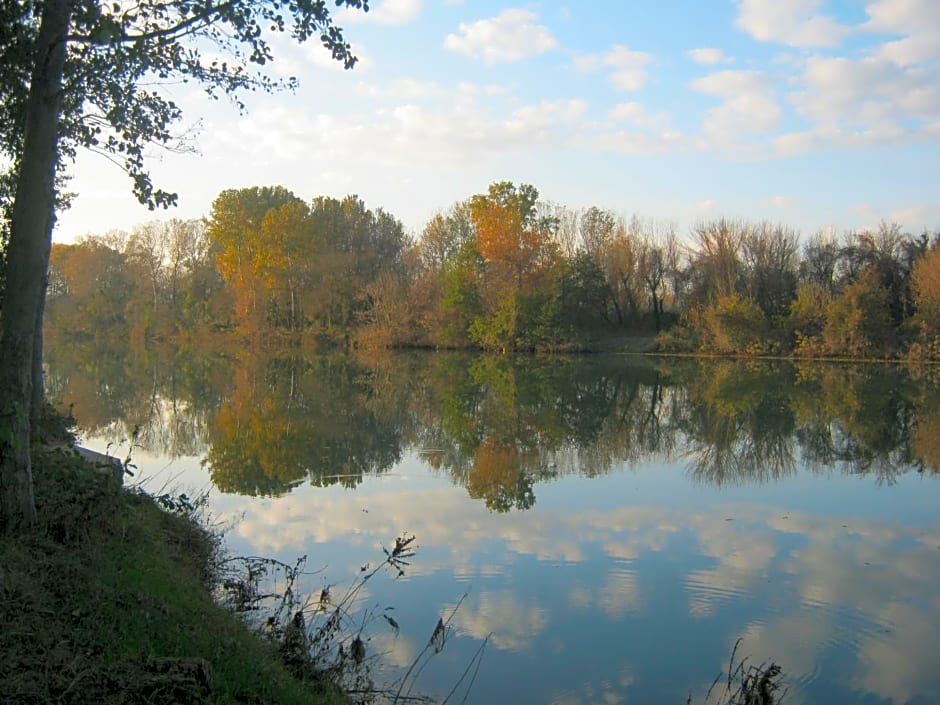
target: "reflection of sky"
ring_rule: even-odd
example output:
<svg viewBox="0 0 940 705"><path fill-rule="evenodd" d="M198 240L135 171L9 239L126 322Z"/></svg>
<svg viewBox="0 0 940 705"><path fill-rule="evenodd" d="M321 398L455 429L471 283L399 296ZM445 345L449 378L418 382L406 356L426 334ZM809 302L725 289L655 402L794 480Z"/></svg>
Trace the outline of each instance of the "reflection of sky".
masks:
<svg viewBox="0 0 940 705"><path fill-rule="evenodd" d="M715 488L690 484L685 463L644 465L592 479L565 477L536 486L536 504L530 511L494 514L460 488L427 472L419 459L408 455L390 474L367 478L358 489L301 487L278 500L216 495L211 501L215 514L240 518L228 538L232 551L276 556L287 561L307 553L311 569L326 565L329 579L342 583L364 563L381 559L380 548L402 533L417 535L418 553L404 580L383 579L370 584L369 600L395 605L401 635L379 634L374 644L388 655L389 668L403 665L420 650L437 619L467 593L453 620L455 639L425 673L429 691L446 693L484 637L490 636L488 651L469 702L568 703L619 702L684 702L690 690L705 689L726 662L736 638L744 637L740 653L781 663L792 684L791 702L940 702L940 523L937 518L940 482L909 473L892 486L877 486L870 477L816 476L803 472L774 485ZM179 485L204 486L206 474L191 460L180 462ZM145 475L152 461L136 459Z"/></svg>

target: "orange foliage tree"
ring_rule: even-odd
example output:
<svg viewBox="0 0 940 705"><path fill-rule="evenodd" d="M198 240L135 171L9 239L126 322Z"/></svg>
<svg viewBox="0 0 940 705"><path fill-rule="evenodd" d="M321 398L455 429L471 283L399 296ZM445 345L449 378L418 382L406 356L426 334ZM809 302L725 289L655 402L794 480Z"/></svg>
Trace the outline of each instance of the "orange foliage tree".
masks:
<svg viewBox="0 0 940 705"><path fill-rule="evenodd" d="M266 302L263 295L267 287L263 271L266 267L271 248L265 240L265 232L262 225L270 210L301 201L286 188L277 187L257 187L223 191L213 202L208 229L209 235L217 252L216 263L219 273L234 295L236 319L250 330L257 330L264 321Z"/></svg>
<svg viewBox="0 0 940 705"><path fill-rule="evenodd" d="M487 261L504 269L513 276L517 286L521 286L525 275L530 274L544 264L549 252L552 223L539 218L537 214L538 191L533 185L523 184L517 187L511 182L505 181L491 184L486 194L478 194L469 199L471 218L476 230L478 250Z"/></svg>

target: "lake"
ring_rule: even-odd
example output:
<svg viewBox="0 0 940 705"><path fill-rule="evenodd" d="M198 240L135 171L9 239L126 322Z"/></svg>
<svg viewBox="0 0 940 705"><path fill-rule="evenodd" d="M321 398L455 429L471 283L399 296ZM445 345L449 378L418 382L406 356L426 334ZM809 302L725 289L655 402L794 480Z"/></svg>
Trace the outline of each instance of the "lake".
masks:
<svg viewBox="0 0 940 705"><path fill-rule="evenodd" d="M207 491L214 519L231 524L226 543L233 554L270 556L290 563L308 556L302 587L316 594L329 584L337 595L402 535L414 535L417 549L401 577L381 571L359 593L377 682L391 682L425 653L413 693L443 698L456 686L451 702L549 704L700 702L740 641L735 657L781 665L789 703L940 703L940 370L870 365L599 357L515 358L447 353L316 356L251 353L197 357L96 350L77 345L49 352L47 382L50 396L75 410L86 446L124 457L138 428L132 454L138 475L152 491ZM447 622L443 650L423 652L440 617Z"/></svg>

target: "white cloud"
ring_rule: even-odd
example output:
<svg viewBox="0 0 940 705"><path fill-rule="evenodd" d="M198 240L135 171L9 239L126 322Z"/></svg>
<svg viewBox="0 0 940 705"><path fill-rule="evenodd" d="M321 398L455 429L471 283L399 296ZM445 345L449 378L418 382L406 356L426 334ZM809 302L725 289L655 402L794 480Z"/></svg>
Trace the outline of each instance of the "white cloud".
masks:
<svg viewBox="0 0 940 705"><path fill-rule="evenodd" d="M590 149L602 152L613 152L629 156L660 154L674 149L684 140L684 136L681 132L669 130L657 134L642 130L616 130L587 136L580 136L578 143Z"/></svg>
<svg viewBox="0 0 940 705"><path fill-rule="evenodd" d="M714 65L724 63L729 63L733 60L725 55L722 49L718 48L698 48L687 51L687 54L693 61L699 64L710 65Z"/></svg>
<svg viewBox="0 0 940 705"><path fill-rule="evenodd" d="M695 204L694 209L700 212L711 212L715 210L716 204L714 200L710 199L707 199Z"/></svg>
<svg viewBox="0 0 940 705"><path fill-rule="evenodd" d="M874 58L852 59L845 58L813 57L807 61L805 73L800 79L805 89L792 96L797 110L822 125L834 125L844 122L870 124L892 119L901 113L908 117L930 117L940 115L940 85L936 81L936 77L920 70L901 68L887 61Z"/></svg>
<svg viewBox="0 0 940 705"><path fill-rule="evenodd" d="M708 110L702 128L709 136L723 140L732 139L743 133L754 132L766 132L775 128L781 116L781 111L772 93L772 85L763 73L747 70L729 70L713 73L693 81L690 85L695 90L722 98L724 102L720 106Z"/></svg>
<svg viewBox="0 0 940 705"><path fill-rule="evenodd" d="M470 23L461 23L457 34L450 34L445 38L444 48L475 58L482 58L487 65L518 61L525 58L542 54L555 48L559 43L548 28L538 23L538 16L533 12L523 9L506 9L494 17Z"/></svg>
<svg viewBox="0 0 940 705"><path fill-rule="evenodd" d="M926 31L936 32L940 27L940 5L934 0L874 0L866 5L866 13L869 19L864 28L871 31L885 32L903 34L916 34Z"/></svg>
<svg viewBox="0 0 940 705"><path fill-rule="evenodd" d="M684 139L684 135L672 127L670 116L662 111L650 112L641 104L635 101L617 104L608 110L608 119L618 123L627 123L633 130L618 130L599 135L594 139L599 149L610 151L611 150L627 154L642 154L659 153L674 147Z"/></svg>
<svg viewBox="0 0 940 705"><path fill-rule="evenodd" d="M649 112L643 105L634 101L616 104L608 112L608 117L612 120L620 122L627 122L637 127L657 131L666 131L670 129L670 118L667 113L660 111L653 113Z"/></svg>
<svg viewBox="0 0 940 705"><path fill-rule="evenodd" d="M646 67L653 59L651 54L639 51L633 51L622 45L613 46L603 60L604 64L613 68L609 79L618 90L627 91L635 91L640 89L645 85L647 77Z"/></svg>
<svg viewBox="0 0 940 705"><path fill-rule="evenodd" d="M361 94L376 98L387 97L403 99L430 98L444 96L447 92L445 88L439 84L431 81L421 81L410 78L403 78L379 84L360 82L357 86L357 91Z"/></svg>
<svg viewBox="0 0 940 705"><path fill-rule="evenodd" d="M330 113L303 109L290 102L265 104L230 126L211 125L203 144L207 156L226 160L231 178L239 171L233 164L246 164L253 172L281 161L287 170L304 166L305 172L334 168L342 162L350 169L381 164L391 167L460 170L468 163L481 164L513 154L533 154L570 147L584 130L596 132L599 128L583 127L588 105L582 100L547 101L519 106L511 111L489 104L488 97L503 92L499 86L462 84L452 89L408 81L390 86L390 92L401 91L384 105L368 110ZM378 89L364 87L360 90L377 99L388 98ZM425 94L432 99L428 101L413 94ZM298 143L306 146L306 150L297 150Z"/></svg>
<svg viewBox="0 0 940 705"><path fill-rule="evenodd" d="M489 637L494 646L501 649L519 651L526 649L531 643L544 629L547 623L547 611L529 597L523 602L519 595L507 590L485 591L471 597L459 606L446 606L443 611L448 613L456 609L453 621L459 633L468 635L480 640Z"/></svg>
<svg viewBox="0 0 940 705"><path fill-rule="evenodd" d="M925 229L934 229L940 220L940 204L934 203L919 203L892 209L888 215L878 219L888 222L896 222L902 224L912 232L921 232Z"/></svg>
<svg viewBox="0 0 940 705"><path fill-rule="evenodd" d="M940 86L933 71L917 66L910 66L875 56L855 58L813 56L807 60L802 74L793 79L797 88L787 96L796 111L810 123L806 129L781 135L774 140L774 146L779 153L789 154L806 152L822 146L861 147L930 137L934 125L940 123Z"/></svg>
<svg viewBox="0 0 940 705"><path fill-rule="evenodd" d="M940 57L940 4L933 0L876 0L868 5L866 9L869 20L861 28L867 31L881 34L900 35L901 38L883 44L877 51L877 56L903 66L909 66Z"/></svg>
<svg viewBox="0 0 940 705"><path fill-rule="evenodd" d="M928 203L922 203L910 204L898 207L885 207L867 203L855 205L847 209L847 213L851 215L852 227L859 230L866 229L876 229L881 222L898 223L905 231L917 234L926 231L933 231L940 220L940 204Z"/></svg>
<svg viewBox="0 0 940 705"><path fill-rule="evenodd" d="M340 25L360 22L364 23L368 22L389 25L401 25L409 23L420 14L422 7L422 0L383 0L377 4L373 4L368 12L352 9L344 9L338 15L338 21Z"/></svg>
<svg viewBox="0 0 940 705"><path fill-rule="evenodd" d="M563 124L576 122L583 117L587 110L587 102L580 100L564 100L560 101L545 101L537 105L520 108L513 113L507 124L516 127L530 129L541 127L552 127Z"/></svg>
<svg viewBox="0 0 940 705"><path fill-rule="evenodd" d="M614 45L604 55L581 55L574 58L574 66L581 71L593 71L603 67L608 67L612 70L608 78L618 91L638 91L646 84L647 78L646 68L653 60L653 55L646 52L631 50L623 45Z"/></svg>
<svg viewBox="0 0 940 705"><path fill-rule="evenodd" d="M833 47L839 45L844 36L849 32L850 28L837 22L830 17L816 13L822 4L822 0L739 0L739 14L736 25L758 40L779 43L796 47Z"/></svg>

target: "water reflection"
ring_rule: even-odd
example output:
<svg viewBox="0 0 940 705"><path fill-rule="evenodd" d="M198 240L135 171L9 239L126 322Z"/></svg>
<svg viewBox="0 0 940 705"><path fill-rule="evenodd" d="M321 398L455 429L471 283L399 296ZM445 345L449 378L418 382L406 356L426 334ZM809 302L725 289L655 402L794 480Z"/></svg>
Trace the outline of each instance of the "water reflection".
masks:
<svg viewBox="0 0 940 705"><path fill-rule="evenodd" d="M940 394L936 380L895 367L599 359L516 360L458 355L390 356L377 359L250 355L204 361L182 357L91 354L92 362L71 361L62 352L49 363L50 391L74 408L89 433L117 439L139 424L143 444L166 455L194 450L223 494L213 508L240 519L228 539L238 549L287 559L310 553L338 582L357 573L362 561L403 531L419 536L419 556L401 583L371 586L368 599L396 605L401 634L375 637L389 669L405 668L427 640L429 626L467 594L454 618L456 635L440 665L427 669L426 691L445 694L487 635L492 648L469 702L569 703L682 701L706 690L740 636L744 653L784 664L793 703L937 703L940 684L935 656L940 646L940 529L936 514Z"/></svg>
<svg viewBox="0 0 940 705"><path fill-rule="evenodd" d="M262 507L254 506L235 531L262 551L291 554L311 546L336 547L330 569L341 574L356 572L356 557L372 552L378 539L406 527L422 538L422 549L401 600L434 584L433 597L422 603L432 613L449 611L463 588L471 593L455 617L459 635L455 660L472 655L473 646L488 635L498 655L487 665L532 688L531 696L518 702L580 702L570 685L611 679L611 673L632 673L619 695L642 702L682 702L696 682L706 687L740 635L744 637L743 652L785 663L795 702L863 703L856 690L894 703L929 701L940 689L934 654L940 645L940 597L936 594L940 565L940 527L935 520L909 526L858 515L855 501L848 514L823 515L755 502L707 503L698 510L674 498L681 486L661 468L640 471L639 481L656 472L631 496L632 475L560 480L559 485L588 482L597 491L578 502L555 497L538 511L497 515L446 487L396 489L381 481L359 493L322 495L307 487ZM491 683L473 702L504 702L508 692ZM407 621L426 627L427 617L402 618L403 638L420 643L422 632L408 632ZM598 507L601 496L628 498L623 506ZM656 669L673 669L685 679L679 684ZM908 503L911 494L890 501ZM666 484L654 497L653 485ZM921 519L926 507L914 507Z"/></svg>
<svg viewBox="0 0 940 705"><path fill-rule="evenodd" d="M48 365L50 396L74 408L86 434L111 436L116 443L138 426L143 448L169 456L203 454L214 485L226 492L265 496L283 495L299 484L357 486L365 475L386 472L407 452L417 451L428 465L467 489L468 494L496 512L529 509L537 502L537 486L569 474L593 477L625 464L682 459L693 481L716 486L771 482L792 476L800 463L822 474L834 471L871 476L886 484L911 469L936 471L940 457L940 394L936 380L915 377L900 367L772 363L646 361L475 357L463 355L392 355L368 360L338 355L306 358L243 353L236 359L133 355L128 351L93 351L71 347L53 352Z"/></svg>

